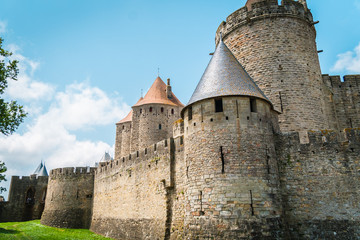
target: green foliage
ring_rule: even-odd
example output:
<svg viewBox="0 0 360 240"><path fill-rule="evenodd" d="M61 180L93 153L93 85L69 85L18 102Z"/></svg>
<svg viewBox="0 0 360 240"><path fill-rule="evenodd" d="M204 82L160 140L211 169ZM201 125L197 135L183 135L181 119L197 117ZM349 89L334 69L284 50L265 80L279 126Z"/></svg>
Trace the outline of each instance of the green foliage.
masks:
<svg viewBox="0 0 360 240"><path fill-rule="evenodd" d="M7 240L20 240L24 239L49 240L76 240L101 240L112 239L95 234L88 230L84 229L65 229L50 227L40 224L40 220L33 220L35 221L21 222L16 222L0 223L0 239Z"/></svg>
<svg viewBox="0 0 360 240"><path fill-rule="evenodd" d="M17 80L17 76L19 71L17 67L18 61L14 60L9 60L9 58L12 54L11 52L7 51L2 48L3 39L0 37L0 132L5 135L12 134L18 127L23 120L26 115L25 111L23 110L23 106L19 105L14 101L7 102L3 99L1 97L8 85L8 80Z"/></svg>
<svg viewBox="0 0 360 240"><path fill-rule="evenodd" d="M6 164L0 161L0 182L2 181L6 181L5 175L2 174L5 172L6 172L7 168L5 165ZM6 188L0 187L0 193L3 193L1 192L6 191Z"/></svg>

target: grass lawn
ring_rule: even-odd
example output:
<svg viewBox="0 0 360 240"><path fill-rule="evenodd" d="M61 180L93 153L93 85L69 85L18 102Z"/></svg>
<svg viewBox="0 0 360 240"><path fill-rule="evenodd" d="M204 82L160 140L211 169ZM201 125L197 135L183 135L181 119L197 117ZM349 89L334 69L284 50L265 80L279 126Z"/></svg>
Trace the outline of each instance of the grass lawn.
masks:
<svg viewBox="0 0 360 240"><path fill-rule="evenodd" d="M108 240L111 238L106 238L102 236L95 234L88 230L84 229L62 229L58 228L50 227L40 224L40 220L33 220L35 221L21 222L14 222L0 223L0 239L3 240L8 239L15 240L19 239L36 240L75 240L79 239L90 240L94 239L95 240Z"/></svg>

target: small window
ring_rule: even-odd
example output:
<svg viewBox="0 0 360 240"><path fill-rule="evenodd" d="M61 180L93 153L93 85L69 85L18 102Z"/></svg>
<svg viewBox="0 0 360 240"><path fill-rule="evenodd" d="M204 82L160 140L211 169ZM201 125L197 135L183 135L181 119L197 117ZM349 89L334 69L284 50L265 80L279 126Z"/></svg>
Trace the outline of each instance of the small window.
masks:
<svg viewBox="0 0 360 240"><path fill-rule="evenodd" d="M142 114L142 109L140 109L140 114Z"/></svg>
<svg viewBox="0 0 360 240"><path fill-rule="evenodd" d="M165 112L164 111L164 108L162 106L161 108L161 113Z"/></svg>
<svg viewBox="0 0 360 240"><path fill-rule="evenodd" d="M174 114L174 109L171 109L171 114Z"/></svg>
<svg viewBox="0 0 360 240"><path fill-rule="evenodd" d="M149 112L152 112L152 107L150 107L149 110Z"/></svg>
<svg viewBox="0 0 360 240"><path fill-rule="evenodd" d="M188 112L188 120L192 120L192 107L189 107Z"/></svg>
<svg viewBox="0 0 360 240"><path fill-rule="evenodd" d="M223 104L222 99L215 99L215 112L223 112Z"/></svg>
<svg viewBox="0 0 360 240"><path fill-rule="evenodd" d="M180 145L183 145L183 136L181 136L180 139Z"/></svg>
<svg viewBox="0 0 360 240"><path fill-rule="evenodd" d="M162 125L160 123L159 125L159 130L163 129L162 128Z"/></svg>
<svg viewBox="0 0 360 240"><path fill-rule="evenodd" d="M124 129L125 128L123 124L122 129Z"/></svg>
<svg viewBox="0 0 360 240"><path fill-rule="evenodd" d="M250 101L250 111L253 112L257 112L256 99L251 98Z"/></svg>

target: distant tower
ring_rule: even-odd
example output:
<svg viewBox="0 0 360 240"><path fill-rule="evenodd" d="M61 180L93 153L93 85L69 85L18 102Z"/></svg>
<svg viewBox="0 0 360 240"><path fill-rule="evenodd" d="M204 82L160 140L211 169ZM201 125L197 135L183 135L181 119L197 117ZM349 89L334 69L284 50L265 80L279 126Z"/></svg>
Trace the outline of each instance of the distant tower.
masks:
<svg viewBox="0 0 360 240"><path fill-rule="evenodd" d="M279 117L280 129L285 132L292 131L306 131L310 129L323 129L328 127L324 112L324 104L322 98L322 79L316 43L316 33L312 15L308 8L305 0L294 1L290 0L283 0L279 7L277 0L248 0L246 6L234 12L219 26L216 36L217 43L221 32L223 36L223 40L238 60L274 105L275 109L282 113Z"/></svg>
<svg viewBox="0 0 360 240"><path fill-rule="evenodd" d="M182 111L185 131L184 138L187 186L186 194L187 200L185 219L186 239L193 239L240 239L252 236L258 239L267 239L270 235L274 240L282 234L279 226L281 210L279 193L278 168L276 162L273 132L279 132L277 115L270 101L252 80L223 42L220 40L215 52L207 68L189 102ZM202 225L201 229L196 227Z"/></svg>
<svg viewBox="0 0 360 240"><path fill-rule="evenodd" d="M180 112L183 107L183 105L178 99L172 91L170 83L170 79L169 78L166 85L159 76L157 77L144 98L140 98L138 102L133 106L131 112L123 119L117 123L115 150L115 160L116 160L135 151L145 148L159 141L173 136L173 123L180 118Z"/></svg>

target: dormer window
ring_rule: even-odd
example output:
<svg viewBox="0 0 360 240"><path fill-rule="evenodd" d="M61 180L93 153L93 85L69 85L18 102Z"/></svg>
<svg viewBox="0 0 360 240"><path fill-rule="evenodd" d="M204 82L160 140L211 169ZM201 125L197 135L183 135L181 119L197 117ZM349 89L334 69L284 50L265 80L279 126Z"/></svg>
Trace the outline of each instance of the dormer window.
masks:
<svg viewBox="0 0 360 240"><path fill-rule="evenodd" d="M218 98L220 99L215 99L215 112L223 112L223 103L222 98Z"/></svg>

